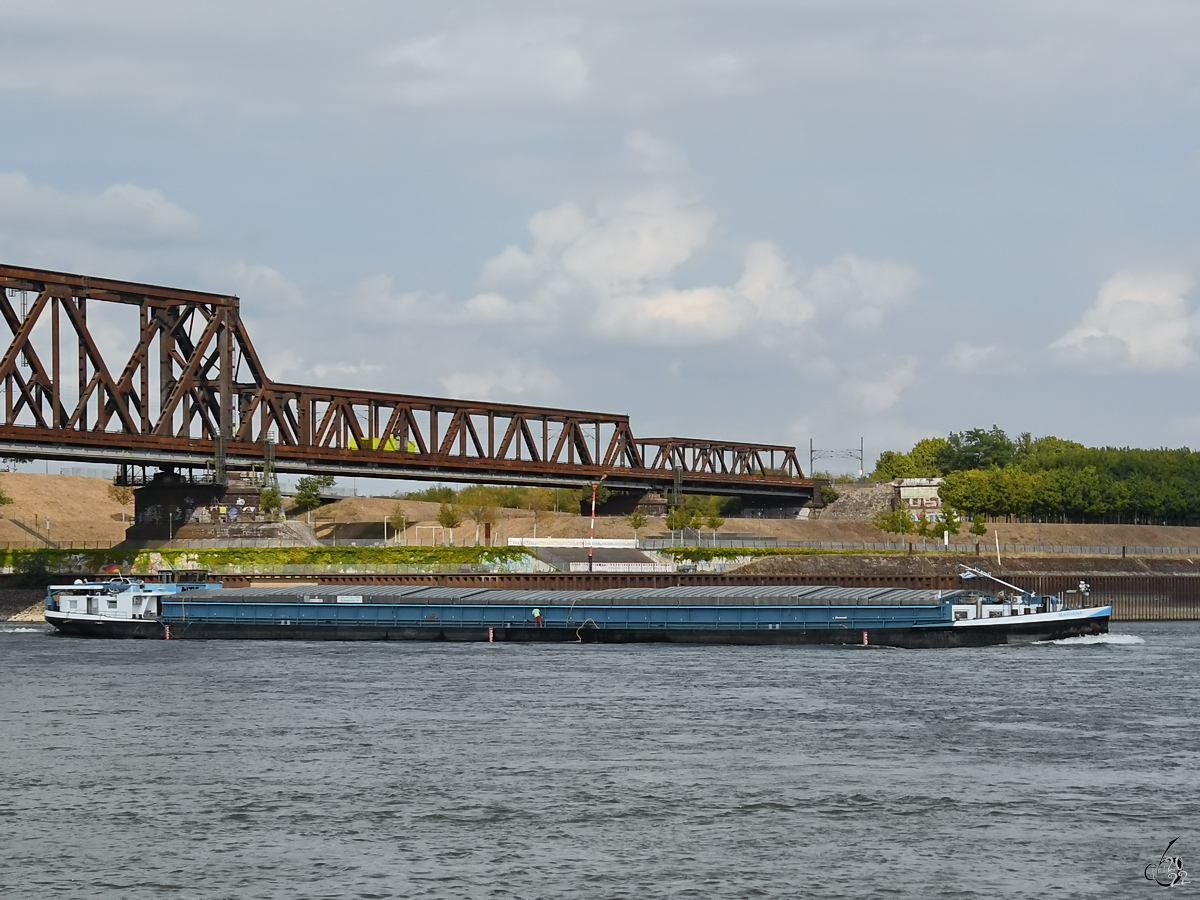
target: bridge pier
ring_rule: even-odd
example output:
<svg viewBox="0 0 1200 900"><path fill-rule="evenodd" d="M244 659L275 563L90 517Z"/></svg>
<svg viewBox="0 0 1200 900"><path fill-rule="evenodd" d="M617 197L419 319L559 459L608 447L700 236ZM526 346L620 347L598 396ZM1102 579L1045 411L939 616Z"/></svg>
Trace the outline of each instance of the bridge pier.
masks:
<svg viewBox="0 0 1200 900"><path fill-rule="evenodd" d="M259 539L282 537L287 528L285 523L269 520L262 510L261 494L265 486L260 472L229 471L224 484L217 482L209 472L196 478L191 471L180 473L170 468L159 471L134 490L134 518L126 533L126 540L135 542L184 540Z"/></svg>

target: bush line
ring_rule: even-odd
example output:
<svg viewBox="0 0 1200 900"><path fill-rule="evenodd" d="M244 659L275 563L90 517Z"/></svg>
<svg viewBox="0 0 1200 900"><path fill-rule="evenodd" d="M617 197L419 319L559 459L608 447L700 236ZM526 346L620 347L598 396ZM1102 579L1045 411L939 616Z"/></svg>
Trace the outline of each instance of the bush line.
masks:
<svg viewBox="0 0 1200 900"><path fill-rule="evenodd" d="M47 549L27 550L0 550L0 565L19 573L49 572L57 569L81 567L97 573L114 564L124 572L148 573L152 554L157 554L167 565L178 568L197 568L213 570L228 566L276 566L299 565L324 566L351 565L449 565L498 563L523 559L530 554L522 547L289 547L285 548L205 548L119 549L88 551Z"/></svg>

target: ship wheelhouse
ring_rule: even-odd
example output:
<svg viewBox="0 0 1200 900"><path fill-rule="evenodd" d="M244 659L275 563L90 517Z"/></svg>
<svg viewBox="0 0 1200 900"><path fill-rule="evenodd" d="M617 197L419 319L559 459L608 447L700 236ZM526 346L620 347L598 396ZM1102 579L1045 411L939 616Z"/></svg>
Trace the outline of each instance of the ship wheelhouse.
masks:
<svg viewBox="0 0 1200 900"><path fill-rule="evenodd" d="M129 619L156 619L161 612L159 602L161 591L149 591L142 583L133 582L85 583L79 582L72 585L54 586L49 589L46 604L47 613L60 615L70 618Z"/></svg>

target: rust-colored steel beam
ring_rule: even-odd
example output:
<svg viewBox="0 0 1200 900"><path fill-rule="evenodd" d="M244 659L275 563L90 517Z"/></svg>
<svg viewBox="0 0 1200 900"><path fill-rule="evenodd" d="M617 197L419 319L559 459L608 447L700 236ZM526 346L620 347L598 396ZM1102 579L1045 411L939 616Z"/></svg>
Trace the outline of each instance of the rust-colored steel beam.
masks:
<svg viewBox="0 0 1200 900"><path fill-rule="evenodd" d="M804 477L792 447L673 438L637 439L627 416L499 403L485 403L274 382L268 378L241 319L238 297L0 265L0 314L13 336L0 361L4 405L0 423L0 454L132 464L202 468L212 464L219 445L229 466L261 465L271 442L275 468L283 472L522 484L577 485L603 479L614 488L666 489L678 484L688 492L733 494L801 503L814 497L814 482ZM126 351L114 349L118 336L127 339ZM113 325L123 305L126 324Z"/></svg>

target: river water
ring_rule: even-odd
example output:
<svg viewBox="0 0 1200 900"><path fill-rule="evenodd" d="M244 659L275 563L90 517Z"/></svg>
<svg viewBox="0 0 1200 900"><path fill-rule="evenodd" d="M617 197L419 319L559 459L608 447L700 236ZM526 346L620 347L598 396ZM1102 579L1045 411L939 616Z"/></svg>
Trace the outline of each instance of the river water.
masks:
<svg viewBox="0 0 1200 900"><path fill-rule="evenodd" d="M1142 874L1170 840L1198 878L1171 896L1200 893L1200 623L1121 624L1106 638L988 649L902 651L879 648L368 644L233 642L105 642L8 631L0 635L0 896L8 898L753 898L757 897L1122 898L1160 893Z"/></svg>

